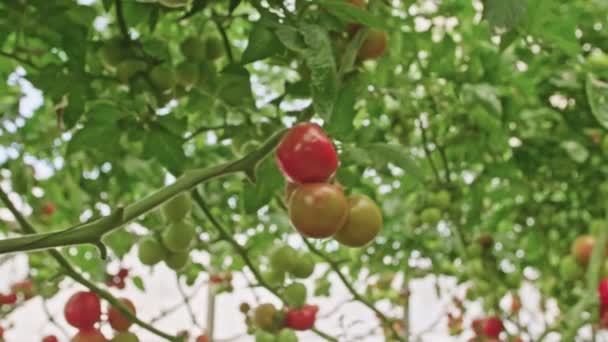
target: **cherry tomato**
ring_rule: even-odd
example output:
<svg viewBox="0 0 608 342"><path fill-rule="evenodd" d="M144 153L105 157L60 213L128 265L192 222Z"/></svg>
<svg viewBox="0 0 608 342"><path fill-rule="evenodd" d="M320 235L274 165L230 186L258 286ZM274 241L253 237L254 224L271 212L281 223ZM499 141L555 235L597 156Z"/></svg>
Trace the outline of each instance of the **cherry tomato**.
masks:
<svg viewBox="0 0 608 342"><path fill-rule="evenodd" d="M589 261L591 257L594 245L596 240L592 235L582 235L577 238L574 242L572 246L572 253L580 264L586 265Z"/></svg>
<svg viewBox="0 0 608 342"><path fill-rule="evenodd" d="M208 342L209 340L207 334L203 334L199 336L198 336L196 340L196 342Z"/></svg>
<svg viewBox="0 0 608 342"><path fill-rule="evenodd" d="M129 270L125 268L121 268L117 274L118 277L123 279L127 277L129 273Z"/></svg>
<svg viewBox="0 0 608 342"><path fill-rule="evenodd" d="M484 320L479 318L473 320L471 326L474 332L478 335L482 333L483 332Z"/></svg>
<svg viewBox="0 0 608 342"><path fill-rule="evenodd" d="M598 285L598 294L600 299L600 303L606 306L608 306L608 277L606 277L601 279Z"/></svg>
<svg viewBox="0 0 608 342"><path fill-rule="evenodd" d="M8 294L0 294L0 305L11 305L16 303L17 301L17 297L16 293L12 292Z"/></svg>
<svg viewBox="0 0 608 342"><path fill-rule="evenodd" d="M353 195L348 198L348 212L346 222L342 228L338 231L334 237L336 240L344 245L352 247L360 247L365 245L375 238L381 229L383 220L381 211L373 200L366 196L357 194Z"/></svg>
<svg viewBox="0 0 608 342"><path fill-rule="evenodd" d="M111 305L108 310L108 321L112 328L117 331L125 331L129 329L133 322L128 318L123 315L118 309ZM130 312L134 315L136 314L136 310L134 305L128 298L123 298L119 300L128 308Z"/></svg>
<svg viewBox="0 0 608 342"><path fill-rule="evenodd" d="M374 29L370 29L364 42L359 51L358 56L361 60L373 59L377 59L383 55L387 47L388 43L388 37L386 32Z"/></svg>
<svg viewBox="0 0 608 342"><path fill-rule="evenodd" d="M42 342L58 342L58 338L54 335L47 335L49 336L45 336L42 340Z"/></svg>
<svg viewBox="0 0 608 342"><path fill-rule="evenodd" d="M94 324L100 320L101 312L101 308L100 301L96 294L91 292L80 291L71 296L65 306L64 313L67 322L71 325L82 330L91 329L93 328Z"/></svg>
<svg viewBox="0 0 608 342"><path fill-rule="evenodd" d="M49 215L49 216L53 214L54 213L56 209L55 205L51 202L48 202L44 204L43 209L44 214Z"/></svg>
<svg viewBox="0 0 608 342"><path fill-rule="evenodd" d="M503 325L501 320L499 317L493 316L492 317L488 317L484 322L483 327L483 334L489 337L496 338L498 337L500 333L503 329Z"/></svg>
<svg viewBox="0 0 608 342"><path fill-rule="evenodd" d="M295 126L288 131L282 139L276 151L276 158L280 169L287 178L297 183L323 182L331 177L338 167L338 157L334 146L331 140L325 133L321 127L313 123L302 123Z"/></svg>
<svg viewBox="0 0 608 342"><path fill-rule="evenodd" d="M310 183L301 185L292 195L289 205L289 216L293 225L303 236L315 238L327 238L333 235L343 227L347 217L348 209L347 201L342 191L337 187L333 185L325 183Z"/></svg>
<svg viewBox="0 0 608 342"><path fill-rule="evenodd" d="M29 299L35 296L35 290L32 282L29 278L20 282L15 283L11 288L12 292L18 294L22 294L25 299Z"/></svg>
<svg viewBox="0 0 608 342"><path fill-rule="evenodd" d="M305 305L299 309L290 309L286 312L285 317L285 325L290 328L294 330L306 330L310 329L314 326L318 309L317 305Z"/></svg>
<svg viewBox="0 0 608 342"><path fill-rule="evenodd" d="M71 340L71 342L108 342L108 341L102 333L98 330L94 328L86 328L88 329L80 330Z"/></svg>

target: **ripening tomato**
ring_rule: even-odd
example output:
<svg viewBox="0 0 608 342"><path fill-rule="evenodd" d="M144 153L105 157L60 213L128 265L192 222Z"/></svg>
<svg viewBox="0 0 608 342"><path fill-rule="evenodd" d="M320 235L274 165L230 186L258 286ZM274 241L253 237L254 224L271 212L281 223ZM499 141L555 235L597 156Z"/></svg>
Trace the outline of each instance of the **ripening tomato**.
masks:
<svg viewBox="0 0 608 342"><path fill-rule="evenodd" d="M16 293L12 292L8 294L0 294L0 305L11 305L16 303L17 301L17 297Z"/></svg>
<svg viewBox="0 0 608 342"><path fill-rule="evenodd" d="M196 342L208 342L209 340L207 334L203 334L199 336L198 336L196 340Z"/></svg>
<svg viewBox="0 0 608 342"><path fill-rule="evenodd" d="M471 326L474 332L478 335L482 333L483 332L484 320L479 318L473 320Z"/></svg>
<svg viewBox="0 0 608 342"><path fill-rule="evenodd" d="M24 280L16 283L11 286L12 293L21 294L25 299L29 299L35 296L35 290L32 282L29 278Z"/></svg>
<svg viewBox="0 0 608 342"><path fill-rule="evenodd" d="M337 241L344 245L351 247L360 247L365 245L375 238L381 229L383 220L381 210L372 199L364 195L357 194L348 197L348 212L346 222L342 228L338 231L334 237Z"/></svg>
<svg viewBox="0 0 608 342"><path fill-rule="evenodd" d="M104 335L98 330L94 328L86 328L88 329L80 330L71 340L71 342L108 342L108 341Z"/></svg>
<svg viewBox="0 0 608 342"><path fill-rule="evenodd" d="M314 326L318 309L317 305L305 305L301 308L297 309L289 309L285 314L285 325L290 328L294 330L306 330L310 329Z"/></svg>
<svg viewBox="0 0 608 342"><path fill-rule="evenodd" d="M129 270L125 268L122 268L118 271L117 276L118 277L123 279L127 277L129 273Z"/></svg>
<svg viewBox="0 0 608 342"><path fill-rule="evenodd" d="M292 195L289 204L289 216L292 223L298 232L304 236L314 238L327 238L333 235L344 226L347 217L348 209L347 201L342 191L336 186L325 183L308 183L300 186Z"/></svg>
<svg viewBox="0 0 608 342"><path fill-rule="evenodd" d="M491 316L493 317L489 317L484 321L483 328L483 334L489 337L497 338L502 330L503 330L503 326L502 322L500 318L495 316Z"/></svg>
<svg viewBox="0 0 608 342"><path fill-rule="evenodd" d="M118 309L111 305L108 310L108 321L112 328L117 331L125 331L129 329L133 322L119 311ZM134 305L128 298L123 298L119 300L127 307L130 312L134 315L136 314L136 310Z"/></svg>
<svg viewBox="0 0 608 342"><path fill-rule="evenodd" d="M600 301L600 303L604 305L608 305L608 277L603 277L600 281L598 285L598 294Z"/></svg>
<svg viewBox="0 0 608 342"><path fill-rule="evenodd" d="M44 214L49 216L53 214L55 212L56 208L53 202L48 202L44 204L43 208L43 212Z"/></svg>
<svg viewBox="0 0 608 342"><path fill-rule="evenodd" d="M288 131L282 139L276 150L276 158L280 169L287 178L297 183L302 183L323 182L330 178L334 173L338 166L338 157L334 146L331 140L319 125L312 123L302 123L295 126Z"/></svg>
<svg viewBox="0 0 608 342"><path fill-rule="evenodd" d="M364 42L359 51L358 56L361 60L377 59L383 55L387 47L388 43L388 36L386 32L374 29L370 29Z"/></svg>
<svg viewBox="0 0 608 342"><path fill-rule="evenodd" d="M65 306L64 313L66 319L69 324L79 329L92 329L95 323L100 320L101 312L101 307L99 298L95 293L91 292L80 291L71 296Z"/></svg>
<svg viewBox="0 0 608 342"><path fill-rule="evenodd" d="M42 340L42 342L58 342L58 338L54 335L47 335L49 336L45 336Z"/></svg>
<svg viewBox="0 0 608 342"><path fill-rule="evenodd" d="M590 260L592 253L596 240L592 235L582 235L577 238L574 242L572 246L572 253L580 264L586 265Z"/></svg>
<svg viewBox="0 0 608 342"><path fill-rule="evenodd" d="M127 331L123 331L118 333L109 341L112 342L139 342L139 338L134 333Z"/></svg>

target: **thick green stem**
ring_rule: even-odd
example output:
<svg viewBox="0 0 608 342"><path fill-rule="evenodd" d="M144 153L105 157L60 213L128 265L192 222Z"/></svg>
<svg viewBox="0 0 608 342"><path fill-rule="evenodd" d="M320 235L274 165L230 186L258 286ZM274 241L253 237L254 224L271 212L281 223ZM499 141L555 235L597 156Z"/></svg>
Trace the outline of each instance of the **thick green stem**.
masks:
<svg viewBox="0 0 608 342"><path fill-rule="evenodd" d="M266 141L259 149L240 159L212 167L187 171L173 183L144 198L125 207L116 209L108 216L77 226L60 231L36 234L32 231L25 231L32 235L0 240L0 254L22 251L36 250L87 243L99 244L103 235L121 226L154 209L161 204L182 192L190 189L201 183L220 176L238 172L244 172L252 179L255 168L259 162L271 152L279 141L285 131L281 130Z"/></svg>

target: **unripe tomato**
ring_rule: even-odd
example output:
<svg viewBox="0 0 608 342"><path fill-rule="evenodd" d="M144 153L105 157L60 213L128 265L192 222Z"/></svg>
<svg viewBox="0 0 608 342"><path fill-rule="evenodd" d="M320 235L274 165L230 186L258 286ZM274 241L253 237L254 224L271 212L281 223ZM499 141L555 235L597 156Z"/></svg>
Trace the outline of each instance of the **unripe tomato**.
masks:
<svg viewBox="0 0 608 342"><path fill-rule="evenodd" d="M348 212L346 222L342 228L335 234L334 238L342 244L351 247L360 247L365 245L375 238L381 229L383 220L381 211L374 201L365 195L356 194L348 197Z"/></svg>
<svg viewBox="0 0 608 342"><path fill-rule="evenodd" d="M205 44L203 40L197 37L192 36L187 38L182 42L180 46L180 50L186 59L195 62L200 62L204 61L206 57L205 52Z"/></svg>
<svg viewBox="0 0 608 342"><path fill-rule="evenodd" d="M306 330L310 329L314 326L316 318L316 314L318 310L318 307L311 305L305 305L301 308L297 309L290 309L286 312L285 317L285 325L290 328L294 330Z"/></svg>
<svg viewBox="0 0 608 342"><path fill-rule="evenodd" d="M581 264L586 265L590 260L595 243L595 238L591 235L582 235L577 238L574 242L571 250L577 261Z"/></svg>
<svg viewBox="0 0 608 342"><path fill-rule="evenodd" d="M489 337L496 338L498 338L499 334L503 330L503 326L502 322L500 318L495 316L491 316L493 317L489 317L484 321L483 328L483 334Z"/></svg>
<svg viewBox="0 0 608 342"><path fill-rule="evenodd" d="M258 330L255 334L255 342L275 342L275 337L272 333L262 330Z"/></svg>
<svg viewBox="0 0 608 342"><path fill-rule="evenodd" d="M220 38L214 36L213 36L206 38L205 43L206 57L211 60L214 60L220 58L223 54L222 42L221 42Z"/></svg>
<svg viewBox="0 0 608 342"><path fill-rule="evenodd" d="M298 338L296 334L293 330L287 329L281 329L277 336L276 342L298 342Z"/></svg>
<svg viewBox="0 0 608 342"><path fill-rule="evenodd" d="M564 278L562 279L571 280L575 279L578 273L579 269L579 267L576 260L573 256L569 255L565 257L560 261L560 275Z"/></svg>
<svg viewBox="0 0 608 342"><path fill-rule="evenodd" d="M58 338L54 335L47 335L49 336L45 336L42 340L42 342L58 342Z"/></svg>
<svg viewBox="0 0 608 342"><path fill-rule="evenodd" d="M431 203L439 208L444 210L449 208L451 204L451 196L449 192L445 190L442 190L432 196Z"/></svg>
<svg viewBox="0 0 608 342"><path fill-rule="evenodd" d="M165 258L164 260L166 265L170 268L176 271L178 271L185 267L189 259L189 253L187 252L182 252L178 253L168 253Z"/></svg>
<svg viewBox="0 0 608 342"><path fill-rule="evenodd" d="M119 39L113 39L104 43L102 47L97 51L97 55L99 59L104 66L109 69L113 69L125 58L127 54L125 49L122 43Z"/></svg>
<svg viewBox="0 0 608 342"><path fill-rule="evenodd" d="M174 222L181 222L192 209L192 201L189 194L185 192L182 192L165 203L162 207L162 211L164 215L169 221Z"/></svg>
<svg viewBox="0 0 608 342"><path fill-rule="evenodd" d="M156 240L153 236L149 236L140 241L138 251L138 256L142 264L151 266L156 264L162 260L166 257L167 252L160 242Z"/></svg>
<svg viewBox="0 0 608 342"><path fill-rule="evenodd" d="M327 238L333 235L343 227L347 217L348 211L348 206L347 201L342 191L336 186L324 183L308 183L300 186L294 193L291 198L289 205L289 216L293 225L299 233L306 237L319 238Z"/></svg>
<svg viewBox="0 0 608 342"><path fill-rule="evenodd" d="M364 42L359 51L358 56L361 60L374 59L381 57L384 53L388 44L388 36L386 32L374 29L370 29Z"/></svg>
<svg viewBox="0 0 608 342"><path fill-rule="evenodd" d="M176 78L174 72L170 66L161 64L154 67L150 70L149 78L153 86L158 90L162 92L168 91L175 87L176 83Z"/></svg>
<svg viewBox="0 0 608 342"><path fill-rule="evenodd" d="M110 325L114 330L119 331L124 331L128 330L133 323L130 319L124 316L118 309L111 305L108 310L108 321ZM134 304L130 300L126 298L119 299L128 309L133 315L136 315L136 310Z"/></svg>
<svg viewBox="0 0 608 342"><path fill-rule="evenodd" d="M112 342L139 342L139 338L134 333L126 331L123 331L118 333L109 341Z"/></svg>
<svg viewBox="0 0 608 342"><path fill-rule="evenodd" d="M441 218L442 212L438 208L432 207L428 207L430 208L425 208L420 214L420 218L422 222L432 226L436 225L440 220Z"/></svg>
<svg viewBox="0 0 608 342"><path fill-rule="evenodd" d="M177 66L176 70L177 84L181 85L187 89L191 88L198 83L200 75L199 67L197 63L187 61L182 63Z"/></svg>
<svg viewBox="0 0 608 342"><path fill-rule="evenodd" d="M608 277L603 277L600 281L598 285L598 294L600 301L601 304L608 306Z"/></svg>
<svg viewBox="0 0 608 342"><path fill-rule="evenodd" d="M315 267L315 262L313 256L307 253L301 255L296 259L296 263L290 273L295 277L303 279L307 278L313 274Z"/></svg>
<svg viewBox="0 0 608 342"><path fill-rule="evenodd" d="M84 329L79 331L73 338L72 336L71 342L108 342L108 341L105 337L100 331L96 329L91 327L91 328Z"/></svg>
<svg viewBox="0 0 608 342"><path fill-rule="evenodd" d="M288 245L279 245L271 251L269 258L270 264L273 271L279 273L291 272L293 270L298 259L297 251Z"/></svg>
<svg viewBox="0 0 608 342"><path fill-rule="evenodd" d="M285 272L277 270L272 269L263 273L263 279L272 287L274 287L279 286L283 284L285 280Z"/></svg>
<svg viewBox="0 0 608 342"><path fill-rule="evenodd" d="M71 296L65 306L64 313L66 319L69 324L81 330L92 329L96 322L100 321L101 311L101 307L99 298L95 293L91 292L80 291Z"/></svg>
<svg viewBox="0 0 608 342"><path fill-rule="evenodd" d="M295 126L288 131L282 139L276 150L276 157L279 167L285 176L294 182L301 183L321 182L329 179L336 170L338 166L338 157L334 146L331 140L325 133L321 127L313 123L302 123Z"/></svg>
<svg viewBox="0 0 608 342"><path fill-rule="evenodd" d="M172 224L166 229L163 231L162 236L163 244L169 251L177 253L187 251L190 245L195 237L196 233L194 226L188 222L182 221L180 222L176 222Z"/></svg>
<svg viewBox="0 0 608 342"><path fill-rule="evenodd" d="M253 321L255 325L262 329L270 329L274 327L275 323L275 315L278 313L274 305L269 303L265 303L260 305L255 309L253 317Z"/></svg>
<svg viewBox="0 0 608 342"><path fill-rule="evenodd" d="M16 303L17 301L17 297L16 293L12 292L8 294L0 294L0 305L12 305Z"/></svg>
<svg viewBox="0 0 608 342"><path fill-rule="evenodd" d="M285 301L288 306L297 308L300 307L305 303L307 295L307 290L305 286L301 283L295 283L291 284L285 288L284 293Z"/></svg>
<svg viewBox="0 0 608 342"><path fill-rule="evenodd" d="M132 59L128 59L120 62L116 67L116 75L119 80L123 83L128 83L130 79L138 73L146 70L147 66L145 62L138 60Z"/></svg>

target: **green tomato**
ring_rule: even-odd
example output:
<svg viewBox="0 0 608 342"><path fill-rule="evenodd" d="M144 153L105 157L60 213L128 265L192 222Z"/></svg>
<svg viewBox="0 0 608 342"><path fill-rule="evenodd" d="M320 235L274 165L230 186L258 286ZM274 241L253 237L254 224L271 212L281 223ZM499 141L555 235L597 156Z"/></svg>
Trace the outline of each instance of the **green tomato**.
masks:
<svg viewBox="0 0 608 342"><path fill-rule="evenodd" d="M570 255L563 258L560 263L560 274L564 279L569 280L574 280L578 277L579 266L576 260L573 256Z"/></svg>
<svg viewBox="0 0 608 342"><path fill-rule="evenodd" d="M219 37L213 36L212 37L208 37L205 41L206 57L211 60L214 60L220 58L223 54L223 52L222 43Z"/></svg>
<svg viewBox="0 0 608 342"><path fill-rule="evenodd" d="M199 82L200 72L198 64L191 62L184 62L177 66L176 70L177 84L181 85L187 89L191 88Z"/></svg>
<svg viewBox="0 0 608 342"><path fill-rule="evenodd" d="M285 288L284 293L285 301L288 306L298 308L304 305L306 301L307 294L307 290L305 286L301 283L296 282L291 284Z"/></svg>
<svg viewBox="0 0 608 342"><path fill-rule="evenodd" d="M177 253L187 251L195 237L196 233L194 226L188 222L183 221L181 222L175 222L170 225L167 229L163 231L162 236L162 240L165 246L169 251Z"/></svg>
<svg viewBox="0 0 608 342"><path fill-rule="evenodd" d="M162 244L158 241L152 236L148 236L139 242L138 256L142 264L151 266L156 264L162 260L166 257L166 251Z"/></svg>
<svg viewBox="0 0 608 342"><path fill-rule="evenodd" d="M201 39L197 37L192 36L187 38L182 42L180 46L180 50L183 56L188 60L194 62L201 62L206 59L206 55L205 42Z"/></svg>
<svg viewBox="0 0 608 342"><path fill-rule="evenodd" d="M263 274L263 279L265 279L268 284L273 287L280 286L284 283L285 279L285 272L274 270L269 270Z"/></svg>
<svg viewBox="0 0 608 342"><path fill-rule="evenodd" d="M170 66L166 65L157 65L151 69L149 76L151 82L154 87L158 90L164 93L169 91L176 86L176 77L174 71Z"/></svg>
<svg viewBox="0 0 608 342"><path fill-rule="evenodd" d="M139 342L139 339L134 333L126 331L124 331L116 334L110 341L111 342Z"/></svg>
<svg viewBox="0 0 608 342"><path fill-rule="evenodd" d="M442 213L440 209L434 207L430 207L425 209L420 213L420 218L422 222L432 226L436 225L440 220L441 218Z"/></svg>
<svg viewBox="0 0 608 342"><path fill-rule="evenodd" d="M104 66L109 69L113 69L126 57L126 53L121 41L118 39L111 39L103 44L103 46L97 51L97 55L99 59Z"/></svg>
<svg viewBox="0 0 608 342"><path fill-rule="evenodd" d="M285 329L281 329L277 336L277 342L298 342L298 338L296 334L293 330L284 328Z"/></svg>
<svg viewBox="0 0 608 342"><path fill-rule="evenodd" d="M301 255L297 258L292 270L290 272L294 277L304 279L310 277L314 271L315 267L315 262L313 256L307 253Z"/></svg>
<svg viewBox="0 0 608 342"><path fill-rule="evenodd" d="M187 263L189 259L189 253L187 252L183 252L181 253L168 253L165 258L164 260L166 265L170 268L176 271L178 271L182 269Z"/></svg>
<svg viewBox="0 0 608 342"><path fill-rule="evenodd" d="M192 202L190 196L187 192L182 192L165 203L162 207L162 211L164 215L169 221L174 222L181 222L192 209Z"/></svg>
<svg viewBox="0 0 608 342"><path fill-rule="evenodd" d="M276 340L274 335L273 334L263 330L257 330L255 334L255 342L275 342Z"/></svg>
<svg viewBox="0 0 608 342"><path fill-rule="evenodd" d="M116 74L118 79L123 83L127 83L137 73L145 70L147 66L144 62L137 60L129 59L121 62L117 65L116 70Z"/></svg>
<svg viewBox="0 0 608 342"><path fill-rule="evenodd" d="M587 58L587 62L588 62L590 67L595 71L608 71L608 54L603 53L602 51L598 51L596 50L591 53Z"/></svg>
<svg viewBox="0 0 608 342"><path fill-rule="evenodd" d="M285 273L293 270L298 258L297 252L291 247L287 245L283 245L278 247L271 251L270 258L270 264L273 270L273 271Z"/></svg>
<svg viewBox="0 0 608 342"><path fill-rule="evenodd" d="M451 203L451 196L449 192L445 190L442 190L432 196L431 202L432 204L440 209L447 209L450 207Z"/></svg>

